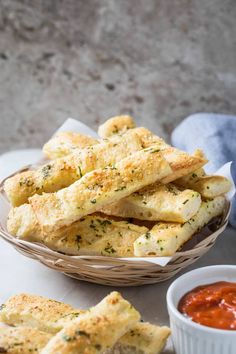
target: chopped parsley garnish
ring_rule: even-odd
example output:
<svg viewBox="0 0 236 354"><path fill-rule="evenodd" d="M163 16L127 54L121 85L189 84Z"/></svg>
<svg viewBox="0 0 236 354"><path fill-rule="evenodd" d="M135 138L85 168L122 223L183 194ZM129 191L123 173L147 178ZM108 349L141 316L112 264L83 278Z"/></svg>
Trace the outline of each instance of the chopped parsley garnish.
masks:
<svg viewBox="0 0 236 354"><path fill-rule="evenodd" d="M4 309L6 306L5 304L1 304L0 307L0 311Z"/></svg>
<svg viewBox="0 0 236 354"><path fill-rule="evenodd" d="M74 333L76 333L76 335L84 336L88 338L90 337L90 334L82 330L78 330Z"/></svg>
<svg viewBox="0 0 236 354"><path fill-rule="evenodd" d="M95 349L100 350L102 349L100 348L102 348L100 344L95 344Z"/></svg>
<svg viewBox="0 0 236 354"><path fill-rule="evenodd" d="M80 178L84 177L83 176L81 169L81 167L79 165L78 167Z"/></svg>
<svg viewBox="0 0 236 354"><path fill-rule="evenodd" d="M109 220L105 219L106 220L96 219L97 222L102 226L104 226L112 224L113 223Z"/></svg>
<svg viewBox="0 0 236 354"><path fill-rule="evenodd" d="M43 166L42 170L43 176L44 180L45 179L50 175L52 167L49 163L48 165Z"/></svg>
<svg viewBox="0 0 236 354"><path fill-rule="evenodd" d="M189 200L190 199L186 199L183 203L184 204L186 204Z"/></svg>
<svg viewBox="0 0 236 354"><path fill-rule="evenodd" d="M27 178L23 179L22 178L19 182L20 187L21 186L26 185L28 187L30 187L34 185L34 182L31 180Z"/></svg>
<svg viewBox="0 0 236 354"><path fill-rule="evenodd" d="M155 153L160 152L160 149L154 149L149 152L151 153Z"/></svg>
<svg viewBox="0 0 236 354"><path fill-rule="evenodd" d="M116 253L116 251L108 241L106 248L105 246L104 250L105 252L111 254Z"/></svg>
<svg viewBox="0 0 236 354"><path fill-rule="evenodd" d="M114 190L115 192L124 190L126 187L127 186L123 186Z"/></svg>

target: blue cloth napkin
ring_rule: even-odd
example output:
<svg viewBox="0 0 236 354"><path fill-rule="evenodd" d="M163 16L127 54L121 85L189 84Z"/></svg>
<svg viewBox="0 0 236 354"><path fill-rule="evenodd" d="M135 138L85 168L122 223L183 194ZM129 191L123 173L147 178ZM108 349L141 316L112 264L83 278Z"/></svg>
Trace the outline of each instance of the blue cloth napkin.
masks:
<svg viewBox="0 0 236 354"><path fill-rule="evenodd" d="M203 149L209 161L205 168L207 173L213 173L227 162L232 161L231 173L235 183L236 181L236 116L204 113L198 113L190 116L181 122L173 132L171 138L172 144L181 149L192 153L197 148ZM231 225L236 228L236 196L233 197L232 210L230 220Z"/></svg>

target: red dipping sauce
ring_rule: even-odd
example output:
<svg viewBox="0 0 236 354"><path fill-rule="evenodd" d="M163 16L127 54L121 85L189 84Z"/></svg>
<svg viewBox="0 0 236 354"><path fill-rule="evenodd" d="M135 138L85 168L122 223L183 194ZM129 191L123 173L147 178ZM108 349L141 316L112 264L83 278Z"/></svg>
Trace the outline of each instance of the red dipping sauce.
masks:
<svg viewBox="0 0 236 354"><path fill-rule="evenodd" d="M200 286L189 292L182 297L178 305L178 310L183 314L191 318L195 322L210 327L227 330L236 330L236 283L232 282L221 281L216 283Z"/></svg>

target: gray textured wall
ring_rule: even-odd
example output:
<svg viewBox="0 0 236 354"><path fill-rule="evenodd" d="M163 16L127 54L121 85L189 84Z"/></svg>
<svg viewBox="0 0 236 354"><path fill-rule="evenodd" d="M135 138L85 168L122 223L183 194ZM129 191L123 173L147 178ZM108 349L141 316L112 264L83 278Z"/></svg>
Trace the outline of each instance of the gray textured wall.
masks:
<svg viewBox="0 0 236 354"><path fill-rule="evenodd" d="M123 112L133 114L139 123L147 126L167 138L174 126L189 114L200 111L236 113L236 0L230 0L54 0L0 0L0 148L1 152L16 148L40 146L66 117L71 116L76 117L94 127L108 117Z"/></svg>

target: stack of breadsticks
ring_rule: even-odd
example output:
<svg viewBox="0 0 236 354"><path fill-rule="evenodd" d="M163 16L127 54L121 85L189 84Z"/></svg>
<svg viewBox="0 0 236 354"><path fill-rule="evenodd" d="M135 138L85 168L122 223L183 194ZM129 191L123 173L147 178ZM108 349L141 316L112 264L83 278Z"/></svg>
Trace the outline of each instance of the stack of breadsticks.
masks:
<svg viewBox="0 0 236 354"><path fill-rule="evenodd" d="M112 292L99 303L95 306L87 310L78 309L64 303L42 297L25 294L16 295L7 300L7 302L1 306L0 313L0 320L3 326L0 327L0 353L17 354L30 354L34 353L47 354L129 354L159 354L164 347L170 332L169 328L165 326L161 327L145 322L140 322L140 314L128 301L124 300L120 294L116 292Z"/></svg>
<svg viewBox="0 0 236 354"><path fill-rule="evenodd" d="M187 241L213 218L222 214L225 206L225 195L231 188L230 182L226 177L206 175L203 166L208 162L202 151L198 150L192 155L171 146L162 139L143 127L136 127L132 118L128 116L119 116L107 120L98 130L99 140L73 132L60 132L44 145L43 152L49 161L36 169L18 173L5 181L4 190L12 206L9 214L7 226L9 233L21 239L42 243L53 250L70 255L97 255L118 257L172 256Z"/></svg>

